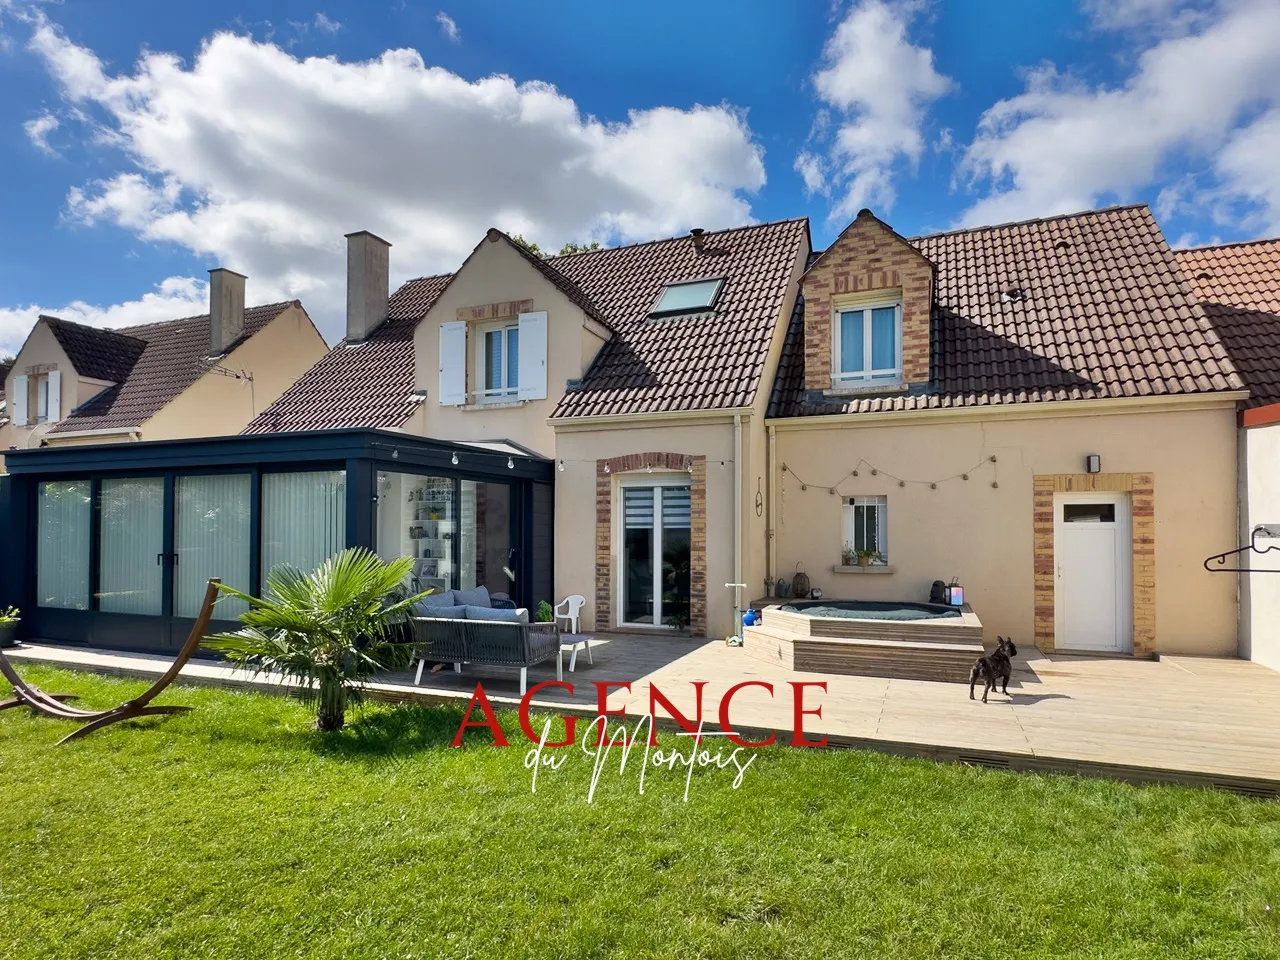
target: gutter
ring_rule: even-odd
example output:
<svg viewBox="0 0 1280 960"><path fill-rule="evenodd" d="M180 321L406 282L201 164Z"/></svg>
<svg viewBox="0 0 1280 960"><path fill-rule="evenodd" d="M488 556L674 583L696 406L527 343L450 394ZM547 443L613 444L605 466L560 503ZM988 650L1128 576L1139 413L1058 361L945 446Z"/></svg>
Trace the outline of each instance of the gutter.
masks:
<svg viewBox="0 0 1280 960"><path fill-rule="evenodd" d="M557 431L571 431L576 428L584 430L605 427L614 428L645 427L663 423L719 423L736 422L738 418L749 419L753 413L751 406L716 410L666 411L602 415L586 417L548 417L545 422Z"/></svg>
<svg viewBox="0 0 1280 960"><path fill-rule="evenodd" d="M776 429L774 424L767 424L767 444L766 478L769 483L767 501L766 533L767 547L767 563L766 576L770 592L776 580L777 556L777 532L775 528L778 514L776 500L777 484L775 480L774 466L777 462L776 445Z"/></svg>
<svg viewBox="0 0 1280 960"><path fill-rule="evenodd" d="M1054 419L1082 415L1121 415L1141 412L1214 410L1233 407L1250 395L1248 389L1208 394L1189 394L1126 398L1110 398L989 404L960 407L856 413L818 414L798 417L766 419L766 426L788 431L825 429L835 426L885 426L891 424L914 424L1027 419Z"/></svg>
<svg viewBox="0 0 1280 960"><path fill-rule="evenodd" d="M733 419L734 425L734 541L733 582L725 585L733 590L734 604L734 618L731 636L741 638L743 634L742 617L742 561L743 457L743 418L741 414L735 414Z"/></svg>

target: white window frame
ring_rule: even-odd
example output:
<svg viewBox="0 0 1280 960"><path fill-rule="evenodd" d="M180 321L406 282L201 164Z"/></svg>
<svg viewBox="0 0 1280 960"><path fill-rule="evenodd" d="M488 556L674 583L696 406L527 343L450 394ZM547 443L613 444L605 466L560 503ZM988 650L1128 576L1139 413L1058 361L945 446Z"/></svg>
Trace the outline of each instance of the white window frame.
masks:
<svg viewBox="0 0 1280 960"><path fill-rule="evenodd" d="M614 626L641 631L675 631L675 627L659 622L625 621L626 581L625 528L624 492L626 488L650 488L689 487L692 510L692 480L688 473L630 474L619 479L615 490L613 516L613 541L617 546L614 559ZM660 558L663 550L661 518L662 514L661 493L654 502L655 519L653 547L655 555ZM652 584L655 616L661 611L662 563L657 561L654 565Z"/></svg>
<svg viewBox="0 0 1280 960"><path fill-rule="evenodd" d="M517 402L519 398L519 380L518 357L514 370L510 366L510 354L506 348L509 341L507 331L515 330L519 336L519 325L518 318L512 318L476 326L475 368L476 372L476 389L474 393L479 402L486 403ZM504 386L494 389L487 389L483 386L486 381L488 362L487 349L489 332L503 332L502 340L504 353L502 362ZM514 375L515 384L511 386L504 385Z"/></svg>
<svg viewBox="0 0 1280 960"><path fill-rule="evenodd" d="M878 496L866 496L844 497L842 506L843 518L842 530L844 537L842 545L842 553L844 545L850 545L854 551L865 548L858 545L855 538L855 507L876 507L877 546L882 559L872 561L872 565L887 565L889 557L887 533L888 496Z"/></svg>
<svg viewBox="0 0 1280 960"><path fill-rule="evenodd" d="M38 424L48 423L49 417L49 399L50 379L47 373L33 376L36 400L35 405L35 415L31 422Z"/></svg>
<svg viewBox="0 0 1280 960"><path fill-rule="evenodd" d="M899 385L902 381L903 322L901 301L896 299L834 308L832 319L832 381L837 385ZM871 364L873 353L871 314L875 309L895 308L895 367L879 369L865 367L859 371L844 371L840 368L841 354L842 315L848 313L863 313L863 352L864 364Z"/></svg>

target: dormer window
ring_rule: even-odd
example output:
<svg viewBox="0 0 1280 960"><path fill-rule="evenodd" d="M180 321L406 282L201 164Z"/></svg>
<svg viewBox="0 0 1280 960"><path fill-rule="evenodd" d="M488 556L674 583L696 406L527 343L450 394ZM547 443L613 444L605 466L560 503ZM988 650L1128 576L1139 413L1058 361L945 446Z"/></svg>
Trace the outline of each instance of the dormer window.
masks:
<svg viewBox="0 0 1280 960"><path fill-rule="evenodd" d="M833 325L833 380L836 386L855 386L899 383L902 378L902 304L896 301L839 309Z"/></svg>
<svg viewBox="0 0 1280 960"><path fill-rule="evenodd" d="M664 286L649 314L649 318L658 318L706 311L712 309L724 281L723 277L670 284Z"/></svg>

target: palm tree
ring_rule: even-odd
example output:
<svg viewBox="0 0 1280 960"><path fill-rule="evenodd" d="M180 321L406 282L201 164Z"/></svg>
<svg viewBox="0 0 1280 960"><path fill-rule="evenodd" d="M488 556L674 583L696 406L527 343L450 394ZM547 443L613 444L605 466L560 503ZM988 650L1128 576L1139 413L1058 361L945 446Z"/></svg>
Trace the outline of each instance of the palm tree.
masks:
<svg viewBox="0 0 1280 960"><path fill-rule="evenodd" d="M271 671L300 682L306 691L317 694L317 730L334 731L344 727L347 701L358 696L364 681L378 671L407 667L412 647L400 642L400 626L410 617L412 604L427 594L403 596L402 584L411 571L412 558L404 557L387 563L367 548L350 548L332 556L309 574L287 565L278 565L267 575L265 597L256 598L223 584L222 591L247 602L250 608L238 618L245 625L239 630L210 637L208 645L238 665L257 673Z"/></svg>

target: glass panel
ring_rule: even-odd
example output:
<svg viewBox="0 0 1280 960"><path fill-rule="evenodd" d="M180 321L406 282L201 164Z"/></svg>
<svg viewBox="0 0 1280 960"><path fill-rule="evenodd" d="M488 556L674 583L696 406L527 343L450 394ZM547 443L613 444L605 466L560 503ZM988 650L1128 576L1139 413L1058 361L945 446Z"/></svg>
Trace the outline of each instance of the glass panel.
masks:
<svg viewBox="0 0 1280 960"><path fill-rule="evenodd" d="M460 589L471 589L484 585L492 593L511 594L515 572L511 544L511 493L508 484L475 482L463 480L462 485L462 517L460 565Z"/></svg>
<svg viewBox="0 0 1280 960"><path fill-rule="evenodd" d="M91 509L89 480L40 483L38 488L37 501L38 554L37 559L37 605L45 607L80 610L89 610L89 576Z"/></svg>
<svg viewBox="0 0 1280 960"><path fill-rule="evenodd" d="M485 391L491 391L501 389L503 385L503 332L499 330L493 330L485 333Z"/></svg>
<svg viewBox="0 0 1280 960"><path fill-rule="evenodd" d="M662 533L662 595L661 614L664 624L685 628L690 623L691 519L690 487L660 487L663 526Z"/></svg>
<svg viewBox="0 0 1280 960"><path fill-rule="evenodd" d="M100 489L100 522L98 608L105 612L153 615L162 614L164 511L164 482L162 478L131 478L127 479L103 479Z"/></svg>
<svg viewBox="0 0 1280 960"><path fill-rule="evenodd" d="M177 478L175 494L175 523L174 616L192 618L198 616L209 577L218 577L226 584L244 591L249 591L250 543L250 476L246 474L204 476L181 476ZM244 601L224 596L218 603L214 616L221 620L232 620L247 608Z"/></svg>
<svg viewBox="0 0 1280 960"><path fill-rule="evenodd" d="M1115 523L1115 503L1087 503L1085 504L1063 504L1063 522L1096 522Z"/></svg>
<svg viewBox="0 0 1280 960"><path fill-rule="evenodd" d="M406 556L415 558L408 587L416 592L431 589L441 591L455 588L454 543L457 532L454 495L455 483L451 478L384 472L378 472L377 552L386 561Z"/></svg>
<svg viewBox="0 0 1280 960"><path fill-rule="evenodd" d="M897 312L895 307L884 307L872 309L872 368L878 370L887 370L896 368L896 340Z"/></svg>
<svg viewBox="0 0 1280 960"><path fill-rule="evenodd" d="M35 381L36 385L37 402L36 417L37 421L42 423L47 421L48 415L49 381L47 376L38 376Z"/></svg>
<svg viewBox="0 0 1280 960"><path fill-rule="evenodd" d="M864 358L863 311L858 311L840 313L840 367L838 372L844 374L853 374L862 373L865 369Z"/></svg>
<svg viewBox="0 0 1280 960"><path fill-rule="evenodd" d="M346 545L346 493L345 470L263 474L262 481L262 502L261 567L263 579L276 565L287 564L305 572L313 570Z"/></svg>
<svg viewBox="0 0 1280 960"><path fill-rule="evenodd" d="M653 588L654 520L654 489L623 487L623 542L624 581L623 616L624 622L653 623L655 617Z"/></svg>
<svg viewBox="0 0 1280 960"><path fill-rule="evenodd" d="M653 310L655 314L669 312L709 308L713 302L721 280L711 280L669 285L664 288Z"/></svg>
<svg viewBox="0 0 1280 960"><path fill-rule="evenodd" d="M507 328L506 346L507 350L507 367L506 386L512 390L518 389L518 345L519 331L518 327Z"/></svg>

